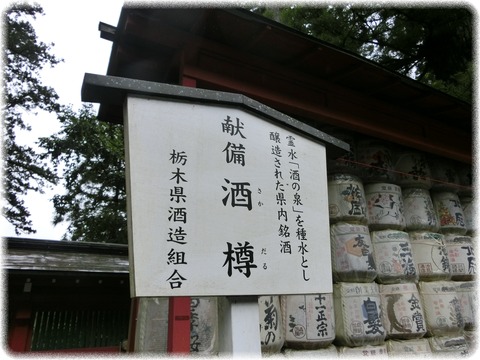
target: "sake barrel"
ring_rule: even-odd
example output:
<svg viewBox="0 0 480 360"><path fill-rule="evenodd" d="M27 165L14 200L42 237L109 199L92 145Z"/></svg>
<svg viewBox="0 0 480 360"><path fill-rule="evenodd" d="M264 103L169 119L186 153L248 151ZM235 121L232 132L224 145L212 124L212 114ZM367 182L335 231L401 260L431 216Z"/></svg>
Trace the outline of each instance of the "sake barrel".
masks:
<svg viewBox="0 0 480 360"><path fill-rule="evenodd" d="M464 328L464 323L461 311L459 298L456 289L455 281L443 281L427 282L419 281L419 292L424 312L427 328L427 335L432 336L460 335Z"/></svg>
<svg viewBox="0 0 480 360"><path fill-rule="evenodd" d="M165 297L140 297L138 300L138 310L136 320L136 330L133 335L134 346L135 352L139 354L148 353L166 353L167 351L169 300Z"/></svg>
<svg viewBox="0 0 480 360"><path fill-rule="evenodd" d="M314 359L323 358L332 359L338 357L338 353L336 347L333 345L327 346L329 347L319 349L309 350L285 348L283 352L286 358L309 359Z"/></svg>
<svg viewBox="0 0 480 360"><path fill-rule="evenodd" d="M386 358L388 354L387 349L385 343L380 345L366 345L357 347L353 347L342 346L338 348L338 352L340 357L354 358L365 357L373 357Z"/></svg>
<svg viewBox="0 0 480 360"><path fill-rule="evenodd" d="M391 339L386 341L387 350L389 357L407 357L412 356L418 358L418 357L427 358L431 358L432 354L429 342L425 337L420 339L398 340Z"/></svg>
<svg viewBox="0 0 480 360"><path fill-rule="evenodd" d="M464 236L452 234L447 234L445 237L445 243L449 260L451 276L452 280L466 281L473 280L476 273L476 261L472 238L469 236Z"/></svg>
<svg viewBox="0 0 480 360"><path fill-rule="evenodd" d="M444 241L444 235L439 233L418 231L414 232L409 232L410 241L411 245L414 262L419 276L419 280L424 281L429 281L450 280L451 278L450 265L447 250Z"/></svg>
<svg viewBox="0 0 480 360"><path fill-rule="evenodd" d="M408 231L422 230L425 231L439 231L439 223L436 212L434 208L430 193L428 190L419 188L409 188L403 189L402 187L402 195L404 214L406 227L404 228Z"/></svg>
<svg viewBox="0 0 480 360"><path fill-rule="evenodd" d="M330 234L332 258L332 268L333 280L336 282L370 282L374 280L377 275L373 254L373 249L370 236L369 228L365 225L340 222L330 226Z"/></svg>
<svg viewBox="0 0 480 360"><path fill-rule="evenodd" d="M465 234L467 230L465 222L465 219L461 203L457 194L453 192L432 192L431 194L433 203L439 222L439 232L446 233Z"/></svg>
<svg viewBox="0 0 480 360"><path fill-rule="evenodd" d="M360 165L360 175L364 183L377 182L395 182L394 166L392 156L392 152L389 145L381 141L374 139L363 139L357 142L357 159Z"/></svg>
<svg viewBox="0 0 480 360"><path fill-rule="evenodd" d="M288 348L299 349L317 349L329 346L335 338L335 323L333 299L332 293L323 293L325 294L307 295L289 295L281 296L281 303L283 315L283 322L285 329L285 344Z"/></svg>
<svg viewBox="0 0 480 360"><path fill-rule="evenodd" d="M467 347L472 351L478 348L478 331L474 330L464 330L463 335L466 341Z"/></svg>
<svg viewBox="0 0 480 360"><path fill-rule="evenodd" d="M372 184L368 184L364 186L367 205L367 213L368 225L371 230L393 229L402 230L405 228L405 221L401 188L397 185L389 183L376 183Z"/></svg>
<svg viewBox="0 0 480 360"><path fill-rule="evenodd" d="M459 189L460 182L457 168L454 162L448 159L434 156L429 156L429 161L432 177L432 182L431 191L444 191L457 192Z"/></svg>
<svg viewBox="0 0 480 360"><path fill-rule="evenodd" d="M285 339L283 321L280 303L280 296L258 296L259 311L260 331L260 336L261 350L262 354L274 354L279 353L284 344Z"/></svg>
<svg viewBox="0 0 480 360"><path fill-rule="evenodd" d="M403 188L419 188L430 189L432 185L430 168L426 157L423 153L410 151L404 151L399 154L395 165L396 177L396 184L400 185Z"/></svg>
<svg viewBox="0 0 480 360"><path fill-rule="evenodd" d="M408 233L395 230L382 230L371 232L371 238L374 251L374 257L377 270L377 276L376 281L383 284L405 282L414 282L418 280L418 276L412 252L411 245Z"/></svg>
<svg viewBox="0 0 480 360"><path fill-rule="evenodd" d="M477 213L475 210L475 202L473 197L468 195L458 196L463 210L466 230L466 234L473 235L475 231L475 221Z"/></svg>
<svg viewBox="0 0 480 360"><path fill-rule="evenodd" d="M460 164L457 168L460 186L457 193L458 193L459 197L464 196L471 196L473 191L472 189L473 185L473 180L472 182L473 177L472 172L472 166L467 164Z"/></svg>
<svg viewBox="0 0 480 360"><path fill-rule="evenodd" d="M386 334L380 314L381 310L381 305L378 284L374 283L342 283L333 284L334 307L335 319L336 344L346 346L352 347L368 345L379 345L383 344Z"/></svg>
<svg viewBox="0 0 480 360"><path fill-rule="evenodd" d="M383 321L386 331L386 339L403 339L422 338L426 333L426 325L422 306L419 293L415 283L404 283L402 284L397 284L379 285L381 298Z"/></svg>
<svg viewBox="0 0 480 360"><path fill-rule="evenodd" d="M361 179L355 175L345 174L336 174L328 177L328 190L329 216L330 222L345 221L353 221L361 223L366 223L366 204L364 188Z"/></svg>
<svg viewBox="0 0 480 360"><path fill-rule="evenodd" d="M218 332L218 305L216 297L191 297L190 310L191 321L190 330L190 351L192 354L213 356L218 354L219 341L218 340L219 333Z"/></svg>
<svg viewBox="0 0 480 360"><path fill-rule="evenodd" d="M433 355L439 355L445 358L458 356L459 357L466 357L469 355L469 351L467 342L464 336L460 335L456 336L446 336L434 337L428 338Z"/></svg>
<svg viewBox="0 0 480 360"><path fill-rule="evenodd" d="M477 294L475 281L456 281L455 284L457 293L459 298L461 311L464 322L464 329L468 331L477 329L477 320L476 322L478 307L478 298Z"/></svg>

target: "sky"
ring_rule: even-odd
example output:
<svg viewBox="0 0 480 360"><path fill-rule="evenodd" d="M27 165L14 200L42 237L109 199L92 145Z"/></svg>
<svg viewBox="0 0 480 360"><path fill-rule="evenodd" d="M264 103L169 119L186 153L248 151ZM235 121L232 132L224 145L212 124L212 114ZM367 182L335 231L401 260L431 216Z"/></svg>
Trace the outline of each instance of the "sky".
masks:
<svg viewBox="0 0 480 360"><path fill-rule="evenodd" d="M41 74L42 82L46 85L53 87L59 96L60 103L73 105L74 110L82 107L81 94L84 73L106 74L112 42L101 38L98 29L99 21L116 27L124 0L89 0L75 1L39 0L35 2L43 7L45 15L37 18L33 23L38 39L46 43L54 43L52 53L65 60L53 68L46 69ZM42 194L30 193L25 199L27 205L32 214L33 227L38 231L34 234L22 234L21 237L51 240L60 240L66 229L66 225L60 225L53 227L52 223L54 211L53 206L49 200L54 194L64 191L59 187ZM42 114L37 117L32 117L27 120L32 126L32 132L20 134L18 140L32 145L40 136L48 136L60 130L59 124L54 115ZM0 236L16 236L13 227L0 215Z"/></svg>

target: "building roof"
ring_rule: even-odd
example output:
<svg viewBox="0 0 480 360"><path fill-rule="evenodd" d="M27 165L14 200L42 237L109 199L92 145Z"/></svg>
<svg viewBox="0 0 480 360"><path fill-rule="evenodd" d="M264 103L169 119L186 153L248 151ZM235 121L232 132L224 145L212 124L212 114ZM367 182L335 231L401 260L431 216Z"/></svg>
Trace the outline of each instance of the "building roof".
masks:
<svg viewBox="0 0 480 360"><path fill-rule="evenodd" d="M44 271L85 273L128 274L129 270L128 251L128 246L117 244L43 240L20 238L5 238L6 242L6 249L3 259L2 266L4 270L19 271Z"/></svg>
<svg viewBox="0 0 480 360"><path fill-rule="evenodd" d="M206 8L178 8L130 7L126 5L122 10L117 27L100 24L101 37L113 41L107 75L174 84L184 84L186 79L194 79L197 88L236 92L241 93L319 129L331 126L381 138L387 138L392 142L467 163L472 162L472 105L405 77L387 70L368 60L245 10ZM122 104L101 104L99 119L122 123Z"/></svg>

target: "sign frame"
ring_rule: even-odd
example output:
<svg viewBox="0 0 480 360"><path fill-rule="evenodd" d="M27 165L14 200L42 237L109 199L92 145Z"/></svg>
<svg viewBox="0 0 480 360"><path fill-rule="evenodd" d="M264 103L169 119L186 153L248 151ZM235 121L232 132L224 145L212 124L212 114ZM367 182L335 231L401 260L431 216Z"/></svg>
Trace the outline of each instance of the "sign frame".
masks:
<svg viewBox="0 0 480 360"><path fill-rule="evenodd" d="M312 294L332 291L326 165L326 151L324 145L304 137L299 133L245 110L223 105L202 104L134 95L127 96L125 118L125 134L127 153L127 184L129 224L129 245L131 256L131 291L133 296L226 296L284 294ZM249 159L255 166L245 165L246 159L231 165L251 147L255 148ZM232 180L241 177L241 172L255 174L251 180L240 182ZM237 156L228 153L229 147L237 151ZM290 146L279 146L288 139ZM191 212L193 219L186 221ZM197 187L191 182L201 182ZM226 157L223 165L217 165Z"/></svg>
<svg viewBox="0 0 480 360"><path fill-rule="evenodd" d="M124 109L124 123L127 109L126 98L133 95L147 97L154 99L165 99L194 104L207 104L215 106L225 106L240 109L275 124L315 142L324 145L330 157L340 156L350 149L348 144L302 122L288 116L254 100L239 94L200 89L196 89L180 86L126 78L90 74L86 73L82 89L82 101L101 102L100 114L102 111L102 105L108 104L110 109ZM135 263L134 254L136 249L130 248L131 275L134 271ZM132 296L161 296L157 293L143 294L132 289ZM195 293L183 294L165 294L169 296L195 296ZM268 294L259 287L254 291L256 295ZM118 114L110 117L111 121L119 121ZM316 293L323 289L319 287L311 290ZM331 286L331 281L321 281ZM329 211L325 210L326 217ZM239 295L249 295L243 293Z"/></svg>

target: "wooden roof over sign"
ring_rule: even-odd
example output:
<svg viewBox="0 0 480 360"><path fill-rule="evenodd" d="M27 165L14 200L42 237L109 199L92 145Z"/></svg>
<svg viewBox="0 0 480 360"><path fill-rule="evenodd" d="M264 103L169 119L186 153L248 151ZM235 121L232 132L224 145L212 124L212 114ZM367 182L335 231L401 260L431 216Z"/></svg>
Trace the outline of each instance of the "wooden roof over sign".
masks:
<svg viewBox="0 0 480 360"><path fill-rule="evenodd" d="M205 8L156 8L125 5L116 27L100 24L101 36L113 42L107 75L174 84L181 84L184 78L194 79L198 88L241 93L319 129L329 125L384 139L395 143L467 163L472 162L472 109L471 105L405 77L389 71L365 59L245 10ZM99 113L100 119L122 123L122 104L102 104Z"/></svg>

